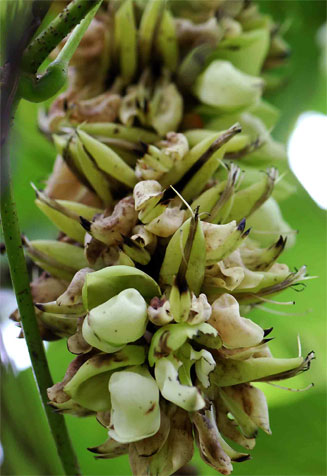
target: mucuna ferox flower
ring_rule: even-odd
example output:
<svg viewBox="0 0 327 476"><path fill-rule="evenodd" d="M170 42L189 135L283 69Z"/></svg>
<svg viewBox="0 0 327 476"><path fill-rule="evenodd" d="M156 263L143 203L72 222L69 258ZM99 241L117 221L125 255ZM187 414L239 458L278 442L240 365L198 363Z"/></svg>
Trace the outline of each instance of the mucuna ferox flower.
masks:
<svg viewBox="0 0 327 476"><path fill-rule="evenodd" d="M53 134L58 158L45 192L37 190L37 204L59 231L58 240L25 241L28 256L45 272L32 284L41 335L48 340L68 337L68 350L77 355L62 381L48 390L50 404L61 412L81 416L93 414L108 431L108 441L90 450L102 459L128 454L133 474L169 476L191 460L195 441L205 462L226 476L231 473L233 463L248 460L259 430L271 434L266 399L256 382L270 382L290 377L308 369L313 356L277 359L270 354L268 333L273 329L262 329L251 317L251 309L289 286L298 285L307 272L304 266L295 272L277 261L286 245L290 245L291 230L282 218L276 198L289 192L291 187L277 185L277 163L285 159L284 148L269 136L279 113L262 98L265 86L261 73L286 57L286 44L276 60L273 45L279 35L270 17L260 14L256 5L244 0L168 0L104 0L73 59L68 88L54 101L40 127ZM245 448L245 453L238 452L225 441L225 437Z"/></svg>

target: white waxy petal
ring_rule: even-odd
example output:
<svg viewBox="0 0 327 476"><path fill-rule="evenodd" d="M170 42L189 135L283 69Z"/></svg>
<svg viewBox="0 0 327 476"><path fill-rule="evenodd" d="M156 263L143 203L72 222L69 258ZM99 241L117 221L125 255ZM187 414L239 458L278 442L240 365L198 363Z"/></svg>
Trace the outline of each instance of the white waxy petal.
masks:
<svg viewBox="0 0 327 476"><path fill-rule="evenodd" d="M155 367L155 376L162 395L166 399L174 403L187 411L195 411L199 410L205 406L205 402L198 389L194 386L182 385L179 380L178 375L178 369L183 363L172 356L169 357L159 359Z"/></svg>
<svg viewBox="0 0 327 476"><path fill-rule="evenodd" d="M192 292L192 300L190 312L188 319L188 323L192 325L199 324L208 321L211 315L212 310L211 306L208 302L206 295L202 293L197 297Z"/></svg>
<svg viewBox="0 0 327 476"><path fill-rule="evenodd" d="M203 349L198 353L200 356L195 363L196 374L202 385L206 388L208 388L210 384L209 375L214 369L216 365L215 361L212 355L209 351Z"/></svg>
<svg viewBox="0 0 327 476"><path fill-rule="evenodd" d="M141 337L145 331L147 319L147 308L146 301L136 289L130 288L121 292L106 302L92 309L87 316L83 324L83 337L89 344L106 352L113 352L117 350L117 346L119 347L127 343L135 341Z"/></svg>
<svg viewBox="0 0 327 476"><path fill-rule="evenodd" d="M134 188L133 195L135 203L135 210L139 211L150 205L154 206L160 199L162 195L162 188L158 181L152 180L144 180L136 184Z"/></svg>
<svg viewBox="0 0 327 476"><path fill-rule="evenodd" d="M240 316L239 305L236 299L232 295L224 294L215 300L212 306L212 314L209 323L218 330L218 332L222 339L225 346L230 348L247 347L253 346L259 344L262 340L264 336L264 332L262 328L249 319Z"/></svg>
<svg viewBox="0 0 327 476"><path fill-rule="evenodd" d="M166 208L166 210L144 227L149 231L158 236L163 237L168 237L174 234L180 227L183 223L185 215L185 211L180 209L180 207L175 207L171 208Z"/></svg>
<svg viewBox="0 0 327 476"><path fill-rule="evenodd" d="M160 425L159 390L156 382L145 368L141 367L132 367L127 370L116 372L111 376L109 383L109 389L111 397L112 408L111 415L111 425L109 428L109 436L121 443L129 443L153 436L159 429Z"/></svg>

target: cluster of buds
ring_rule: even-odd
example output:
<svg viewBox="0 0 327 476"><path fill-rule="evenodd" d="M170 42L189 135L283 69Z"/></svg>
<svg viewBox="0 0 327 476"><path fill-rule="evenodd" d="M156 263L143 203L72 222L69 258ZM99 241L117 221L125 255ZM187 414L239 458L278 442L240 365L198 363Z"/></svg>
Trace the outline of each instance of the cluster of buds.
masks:
<svg viewBox="0 0 327 476"><path fill-rule="evenodd" d="M133 475L171 475L192 459L194 440L204 461L224 475L232 473L232 463L248 460L251 455L232 449L225 437L251 451L259 428L270 435L268 409L264 394L254 383L282 380L308 369L313 356L275 359L270 352L268 335L272 329L263 329L246 315L255 307L286 288L299 284L306 276L305 266L294 272L277 261L293 233L282 218L275 196L289 192L289 187L277 185L278 172L275 165L286 157L282 145L273 140L270 133L279 113L261 98L264 87L262 73L283 60L288 50L271 19L259 13L256 6L246 1L218 0L189 1L127 0L103 2L73 58L68 89L56 99L41 121L41 128L52 135L59 156L45 191L36 190L36 204L61 232L56 240L25 240L27 254L44 272L32 285L40 331L45 339L68 338L68 350L76 355L62 381L48 390L50 403L57 411L82 416L93 414L109 433L106 443L91 449L100 459L129 454Z"/></svg>

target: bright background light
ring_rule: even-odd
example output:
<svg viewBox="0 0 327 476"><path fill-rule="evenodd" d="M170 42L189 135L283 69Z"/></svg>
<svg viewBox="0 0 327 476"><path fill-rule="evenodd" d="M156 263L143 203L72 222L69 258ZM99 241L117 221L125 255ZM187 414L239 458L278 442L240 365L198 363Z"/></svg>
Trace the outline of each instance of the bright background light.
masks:
<svg viewBox="0 0 327 476"><path fill-rule="evenodd" d="M320 113L310 111L300 115L297 121L295 128L290 137L288 144L288 149L289 163L292 170L298 179L319 207L326 209L327 207L327 116Z"/></svg>
<svg viewBox="0 0 327 476"><path fill-rule="evenodd" d="M2 356L4 363L7 355L8 356L11 364L15 370L21 371L31 366L30 359L26 344L24 339L17 339L20 331L15 322L11 321L8 317L17 307L15 296L13 292L8 289L0 290L0 299L1 303L0 316L0 330L4 347L5 355ZM48 346L46 342L44 346Z"/></svg>

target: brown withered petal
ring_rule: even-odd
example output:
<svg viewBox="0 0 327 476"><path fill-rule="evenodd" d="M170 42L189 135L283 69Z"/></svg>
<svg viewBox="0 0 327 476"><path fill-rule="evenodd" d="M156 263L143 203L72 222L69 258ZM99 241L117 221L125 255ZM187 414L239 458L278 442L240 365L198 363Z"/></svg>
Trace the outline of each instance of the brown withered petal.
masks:
<svg viewBox="0 0 327 476"><path fill-rule="evenodd" d="M231 459L223 450L218 438L218 433L212 422L206 414L206 410L201 410L191 414L191 419L196 429L197 439L201 457L205 462L224 475L229 475L232 471Z"/></svg>
<svg viewBox="0 0 327 476"><path fill-rule="evenodd" d="M97 412L96 417L97 421L105 428L109 428L111 419L110 411L106 410L107 411L101 411Z"/></svg>
<svg viewBox="0 0 327 476"><path fill-rule="evenodd" d="M101 459L109 459L117 457L128 453L128 449L129 445L120 443L109 437L106 442L96 447L87 448L89 451L96 454L96 458Z"/></svg>
<svg viewBox="0 0 327 476"><path fill-rule="evenodd" d="M63 389L67 383L71 380L81 366L90 358L91 354L83 354L76 357L69 365L62 381L58 383L47 389L48 399L49 397L50 402L57 403L63 403L69 400L70 398L64 391Z"/></svg>
<svg viewBox="0 0 327 476"><path fill-rule="evenodd" d="M129 196L117 202L111 215L105 217L102 215L96 216L93 222L89 222L81 217L82 226L95 238L105 244L109 245L116 245L122 242L124 235L128 236L131 232L136 223L138 218L135 210L133 197Z"/></svg>
<svg viewBox="0 0 327 476"><path fill-rule="evenodd" d="M97 207L101 206L101 200L93 193L90 190L80 183L78 179L69 168L60 155L58 155L55 162L53 171L48 180L45 190L46 195L53 199L62 199L76 201L90 206Z"/></svg>
<svg viewBox="0 0 327 476"><path fill-rule="evenodd" d="M84 354L89 352L92 350L92 346L91 346L87 343L83 337L82 331L82 327L84 318L79 318L77 324L77 328L76 333L69 337L67 341L67 347L70 352L77 355L80 354Z"/></svg>

